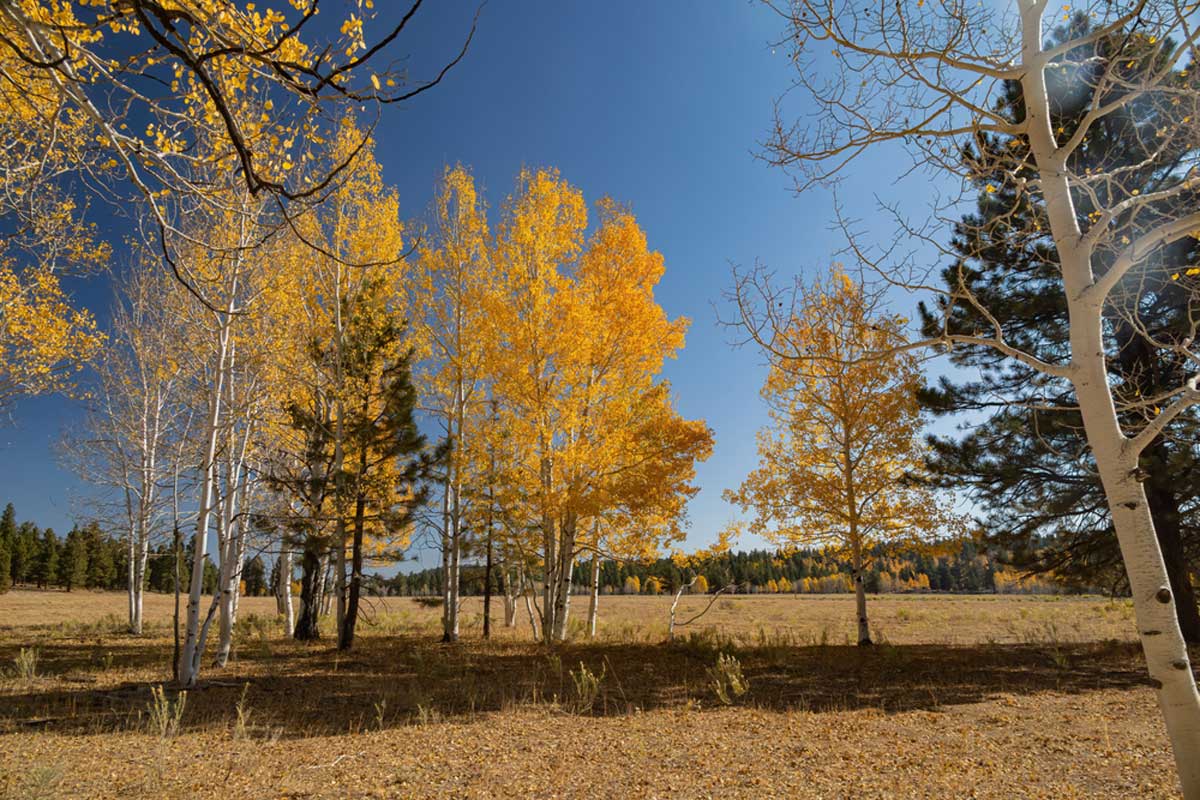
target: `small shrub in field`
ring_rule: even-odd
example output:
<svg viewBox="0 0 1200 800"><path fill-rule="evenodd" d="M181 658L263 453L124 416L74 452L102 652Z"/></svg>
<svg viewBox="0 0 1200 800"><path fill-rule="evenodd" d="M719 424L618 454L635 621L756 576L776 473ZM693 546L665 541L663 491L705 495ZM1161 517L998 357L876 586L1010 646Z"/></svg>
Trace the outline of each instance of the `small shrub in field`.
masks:
<svg viewBox="0 0 1200 800"><path fill-rule="evenodd" d="M729 705L748 690L748 682L744 675L739 661L734 655L724 653L719 655L714 666L706 670L710 686L721 703Z"/></svg>
<svg viewBox="0 0 1200 800"><path fill-rule="evenodd" d="M425 608L440 608L443 603L443 599L440 597L413 597L413 601L418 605Z"/></svg>
<svg viewBox="0 0 1200 800"><path fill-rule="evenodd" d="M578 671L570 670L570 675L574 688L573 711L577 714L584 714L591 713L599 696L600 688L606 674L606 668L602 667L602 672L598 675L588 669L581 660Z"/></svg>
<svg viewBox="0 0 1200 800"><path fill-rule="evenodd" d="M178 734L186 702L187 691L181 691L173 701L167 697L161 685L152 688L152 700L148 707L148 713L151 730L159 735L163 739L171 738Z"/></svg>
<svg viewBox="0 0 1200 800"><path fill-rule="evenodd" d="M38 675L37 669L39 658L39 654L37 648L21 648L18 654L14 659L15 671L16 675L19 679L27 681L35 679Z"/></svg>

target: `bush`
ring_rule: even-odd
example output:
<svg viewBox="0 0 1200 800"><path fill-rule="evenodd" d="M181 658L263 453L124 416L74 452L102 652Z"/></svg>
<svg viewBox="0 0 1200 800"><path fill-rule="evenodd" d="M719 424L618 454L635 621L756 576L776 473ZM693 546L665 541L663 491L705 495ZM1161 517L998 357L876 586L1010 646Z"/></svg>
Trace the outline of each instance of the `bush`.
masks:
<svg viewBox="0 0 1200 800"><path fill-rule="evenodd" d="M737 658L730 654L720 654L715 665L707 669L707 675L712 689L721 703L729 705L738 697L742 696L748 689L749 684L742 671L740 663Z"/></svg>

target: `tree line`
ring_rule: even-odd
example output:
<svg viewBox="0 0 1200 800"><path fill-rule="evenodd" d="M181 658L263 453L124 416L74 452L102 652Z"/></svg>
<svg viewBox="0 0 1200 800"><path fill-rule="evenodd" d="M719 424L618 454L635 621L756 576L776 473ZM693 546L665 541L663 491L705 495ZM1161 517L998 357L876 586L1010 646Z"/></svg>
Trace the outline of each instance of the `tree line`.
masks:
<svg viewBox="0 0 1200 800"><path fill-rule="evenodd" d="M801 548L787 553L762 549L725 551L682 566L674 559L665 557L648 562L602 559L599 570L599 589L602 594L672 594L684 587L691 594L711 593L724 589L732 593L757 594L854 592L852 560L832 549ZM1011 553L993 553L970 540L952 543L942 548L902 550L878 547L869 554L871 566L865 571L864 588L869 594L922 592L1063 594L1094 591L1097 587L1069 583L1051 576L1027 573L1013 569ZM442 592L443 571L435 568L401 573L388 577L377 573L369 577L373 593L391 596L437 596ZM485 594L486 571L484 565L474 562L464 565L460 577L462 594L477 596ZM590 565L577 565L572 578L576 593L590 591ZM504 587L493 585L493 591L501 592Z"/></svg>
<svg viewBox="0 0 1200 800"><path fill-rule="evenodd" d="M123 537L105 532L96 521L75 526L62 538L51 528L40 529L33 521L17 523L14 505L10 502L0 514L0 594L22 585L44 589L59 588L69 592L82 589L123 591L128 588L129 558L127 543ZM151 549L148 565L143 577L143 589L159 593L175 593L175 554L168 545L157 545ZM247 561L242 576L241 593L250 596L265 596L268 592L266 563L260 554ZM218 572L211 559L205 559L202 583L206 594L213 594L218 588ZM189 543L182 552L180 563L181 584L188 583L193 544Z"/></svg>

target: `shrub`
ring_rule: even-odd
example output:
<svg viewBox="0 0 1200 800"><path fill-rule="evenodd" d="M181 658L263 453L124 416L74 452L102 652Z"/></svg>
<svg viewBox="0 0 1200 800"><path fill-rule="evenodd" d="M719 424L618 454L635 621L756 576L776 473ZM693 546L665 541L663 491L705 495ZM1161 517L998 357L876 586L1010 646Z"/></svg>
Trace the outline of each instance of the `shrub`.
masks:
<svg viewBox="0 0 1200 800"><path fill-rule="evenodd" d="M572 670L570 674L574 688L573 712L577 714L584 714L591 713L598 697L601 685L606 673L606 669L602 667L601 673L597 675L588 669L581 660L578 671Z"/></svg>
<svg viewBox="0 0 1200 800"><path fill-rule="evenodd" d="M729 705L738 697L742 696L748 689L749 684L742 671L740 663L737 658L730 654L721 653L718 657L714 666L706 670L710 685L721 704Z"/></svg>

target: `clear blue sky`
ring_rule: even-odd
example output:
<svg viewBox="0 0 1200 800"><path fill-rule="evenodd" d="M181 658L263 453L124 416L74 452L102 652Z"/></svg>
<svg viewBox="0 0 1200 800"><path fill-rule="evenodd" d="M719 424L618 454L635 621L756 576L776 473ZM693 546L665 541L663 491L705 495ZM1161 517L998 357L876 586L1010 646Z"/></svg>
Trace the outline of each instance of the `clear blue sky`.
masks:
<svg viewBox="0 0 1200 800"><path fill-rule="evenodd" d="M731 332L717 327L714 307L730 284L730 263L764 262L785 276L825 266L844 241L831 229L830 196L820 192L794 197L789 177L753 157L771 122L772 103L790 83L788 61L769 46L780 33L779 20L767 9L746 0L611 0L595 3L554 0L491 0L482 12L477 36L464 62L438 88L401 108L385 108L380 122L378 154L389 182L398 187L407 217L422 213L444 163L470 164L494 208L501 203L520 167L556 166L591 202L606 194L631 205L667 268L657 296L670 314L692 318L687 348L667 370L683 414L706 419L717 435L714 456L698 470L701 492L691 504L689 546L705 545L735 513L720 497L722 489L736 486L754 463L754 433L765 417L757 393L764 373L758 353L730 348ZM79 404L58 397L20 401L10 425L0 429L0 502L14 501L19 517L64 530L86 509L86 490L54 453L62 431L80 418ZM474 0L439 0L423 9L397 55L410 54L412 78L427 78L441 58L455 51L475 9ZM875 204L871 193L897 172L883 152L859 163L841 196L852 216L869 217ZM101 279L78 286L77 297L104 317L112 293Z"/></svg>

